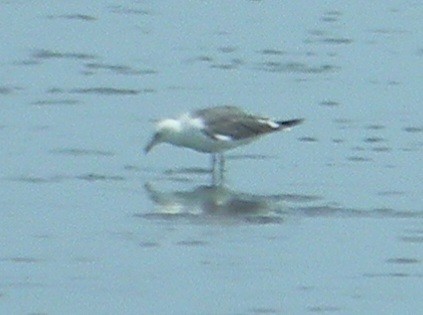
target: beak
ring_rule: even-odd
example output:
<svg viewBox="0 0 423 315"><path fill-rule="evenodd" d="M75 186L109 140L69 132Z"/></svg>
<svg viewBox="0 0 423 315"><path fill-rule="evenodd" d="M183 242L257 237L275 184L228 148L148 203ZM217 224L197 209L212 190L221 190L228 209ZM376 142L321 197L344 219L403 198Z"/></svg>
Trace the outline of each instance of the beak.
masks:
<svg viewBox="0 0 423 315"><path fill-rule="evenodd" d="M156 133L151 140L144 149L145 154L149 153L152 148L161 142L159 134Z"/></svg>

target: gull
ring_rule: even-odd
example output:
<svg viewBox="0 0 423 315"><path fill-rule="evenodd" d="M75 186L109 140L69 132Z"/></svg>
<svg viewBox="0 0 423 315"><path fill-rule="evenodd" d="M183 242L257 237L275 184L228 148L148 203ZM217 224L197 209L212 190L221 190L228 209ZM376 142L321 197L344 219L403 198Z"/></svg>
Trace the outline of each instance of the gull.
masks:
<svg viewBox="0 0 423 315"><path fill-rule="evenodd" d="M246 112L235 106L218 106L193 111L182 115L177 119L168 118L161 120L156 123L156 131L151 140L145 148L145 153L150 152L152 148L161 143L168 143L180 147L188 148L203 153L208 153L212 155L212 170L215 171L218 156L219 158L220 173L223 174L224 168L224 152L250 143L264 135L279 131L286 131L295 126L303 122L303 119L280 120L276 120L261 116L254 115Z"/></svg>

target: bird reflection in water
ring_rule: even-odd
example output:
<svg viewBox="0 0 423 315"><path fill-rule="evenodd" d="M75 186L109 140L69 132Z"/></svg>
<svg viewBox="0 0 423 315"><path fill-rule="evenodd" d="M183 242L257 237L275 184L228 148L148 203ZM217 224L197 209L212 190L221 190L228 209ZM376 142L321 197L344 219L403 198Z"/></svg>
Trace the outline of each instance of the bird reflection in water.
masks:
<svg viewBox="0 0 423 315"><path fill-rule="evenodd" d="M182 219L192 220L200 222L214 220L245 222L260 224L279 223L283 223L283 204L287 199L298 198L290 195L260 195L234 191L222 185L200 185L191 190L164 191L157 189L150 183L145 183L145 189L149 197L153 202L155 206L154 212L136 215L148 219L165 219L169 220ZM306 198L306 196L297 196L300 198Z"/></svg>

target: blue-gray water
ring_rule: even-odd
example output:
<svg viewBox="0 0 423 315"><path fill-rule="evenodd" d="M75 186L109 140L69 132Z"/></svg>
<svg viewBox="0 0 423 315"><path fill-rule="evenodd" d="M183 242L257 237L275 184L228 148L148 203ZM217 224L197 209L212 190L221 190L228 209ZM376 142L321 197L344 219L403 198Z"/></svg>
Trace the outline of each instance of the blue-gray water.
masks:
<svg viewBox="0 0 423 315"><path fill-rule="evenodd" d="M0 1L0 146L0 314L377 314L419 314L423 306L421 295L423 288L423 112L422 108L423 62L423 4L418 1L185 1L49 1L36 3L31 1ZM177 115L191 109L232 103L247 110L283 119L305 118L307 122L288 133L272 135L229 154L225 187L210 187L208 156L163 145L145 157L142 150L153 130L153 119Z"/></svg>

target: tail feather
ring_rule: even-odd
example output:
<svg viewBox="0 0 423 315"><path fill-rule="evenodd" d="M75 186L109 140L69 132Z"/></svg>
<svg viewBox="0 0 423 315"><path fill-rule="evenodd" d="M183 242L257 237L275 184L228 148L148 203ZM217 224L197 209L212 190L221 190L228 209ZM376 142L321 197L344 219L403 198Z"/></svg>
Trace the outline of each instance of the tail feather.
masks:
<svg viewBox="0 0 423 315"><path fill-rule="evenodd" d="M277 121L277 122L279 125L280 130L287 129L302 123L305 120L303 119L294 119L290 120L282 121Z"/></svg>

